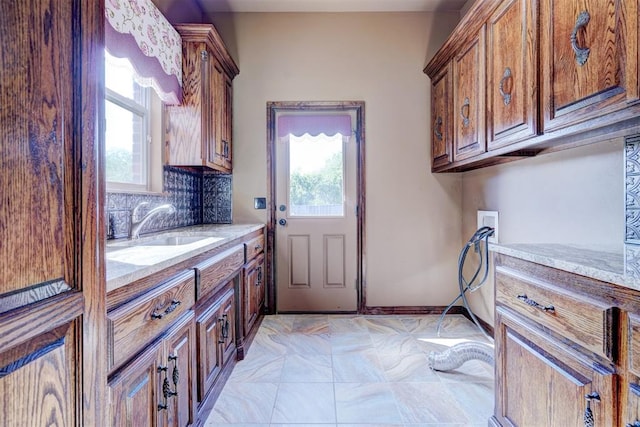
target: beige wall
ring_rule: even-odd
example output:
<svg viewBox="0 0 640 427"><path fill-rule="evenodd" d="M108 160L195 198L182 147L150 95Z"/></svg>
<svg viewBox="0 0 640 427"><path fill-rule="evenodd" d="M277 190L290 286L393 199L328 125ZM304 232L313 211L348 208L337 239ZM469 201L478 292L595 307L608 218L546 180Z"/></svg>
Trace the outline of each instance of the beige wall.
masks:
<svg viewBox="0 0 640 427"><path fill-rule="evenodd" d="M469 238L476 228L476 210L499 210L499 238L501 243L549 243L592 244L610 247L621 247L624 239L623 160L623 142L619 139L544 155L534 158L463 173L463 222L462 233L463 241ZM493 322L493 282L489 282L470 297L472 310L486 321Z"/></svg>
<svg viewBox="0 0 640 427"><path fill-rule="evenodd" d="M367 303L371 306L388 306L447 305L457 292L455 282L456 260L461 238L461 177L457 175L432 175L429 171L429 80L422 72L426 60L439 48L459 19L459 14L399 13L338 14L242 13L238 14L216 14L212 19L239 65L240 74L234 81L234 160L233 197L235 221L266 221L265 210L253 210L253 197L266 195L266 102L271 101L364 100L366 104L366 259Z"/></svg>

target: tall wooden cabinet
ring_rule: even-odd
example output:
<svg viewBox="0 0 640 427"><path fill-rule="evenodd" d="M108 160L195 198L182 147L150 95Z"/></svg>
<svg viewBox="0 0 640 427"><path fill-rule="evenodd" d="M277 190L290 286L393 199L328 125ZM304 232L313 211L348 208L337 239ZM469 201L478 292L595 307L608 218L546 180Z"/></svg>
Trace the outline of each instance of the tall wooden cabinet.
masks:
<svg viewBox="0 0 640 427"><path fill-rule="evenodd" d="M60 1L26 0L18 2L3 2L0 8L0 49L3 58L0 73L0 190L3 198L0 207L0 387L3 397L0 401L0 424L12 426L31 425L100 425L104 419L106 395L106 368L104 358L95 356L106 354L104 266L97 261L103 250L103 192L98 163L100 124L102 120L101 100L102 48L104 42L103 1Z"/></svg>
<svg viewBox="0 0 640 427"><path fill-rule="evenodd" d="M212 24L182 24L174 26L182 37L183 47L183 102L179 105L165 107L165 163L175 166L201 166L229 173L232 169L232 115L232 81L239 71L237 66L229 54L220 36Z"/></svg>

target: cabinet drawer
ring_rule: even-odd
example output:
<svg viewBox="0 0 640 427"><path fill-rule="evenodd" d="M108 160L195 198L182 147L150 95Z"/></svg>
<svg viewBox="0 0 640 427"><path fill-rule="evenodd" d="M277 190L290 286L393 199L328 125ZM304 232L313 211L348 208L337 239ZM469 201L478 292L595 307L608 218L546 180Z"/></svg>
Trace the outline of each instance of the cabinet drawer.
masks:
<svg viewBox="0 0 640 427"><path fill-rule="evenodd" d="M218 286L224 283L242 268L244 261L244 246L238 245L199 264L195 267L198 272L199 276L196 287L196 299L200 300L212 294Z"/></svg>
<svg viewBox="0 0 640 427"><path fill-rule="evenodd" d="M545 327L591 351L613 361L614 336L613 321L613 310L605 304L571 292L565 289L554 287L530 277L520 276L516 271L505 268L498 267L496 273L496 304L502 304Z"/></svg>
<svg viewBox="0 0 640 427"><path fill-rule="evenodd" d="M264 234L252 239L244 244L245 248L245 256L246 262L248 262L259 254L264 251Z"/></svg>
<svg viewBox="0 0 640 427"><path fill-rule="evenodd" d="M194 289L195 285L195 278L192 271L186 271L153 290L113 310L108 313L109 366L110 370L120 365L159 336L163 332L183 313L190 309L195 303Z"/></svg>

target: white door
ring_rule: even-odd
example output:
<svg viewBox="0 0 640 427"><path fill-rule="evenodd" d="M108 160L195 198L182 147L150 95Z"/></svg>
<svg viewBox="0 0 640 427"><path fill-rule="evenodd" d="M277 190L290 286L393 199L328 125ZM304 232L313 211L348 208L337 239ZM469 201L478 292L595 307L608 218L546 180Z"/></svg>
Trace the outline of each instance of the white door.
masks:
<svg viewBox="0 0 640 427"><path fill-rule="evenodd" d="M316 312L357 311L357 205L356 166L357 144L355 137L343 136L339 134L329 138L323 134L313 137L306 135L299 137L291 135L276 141L276 266L277 308L278 312Z"/></svg>

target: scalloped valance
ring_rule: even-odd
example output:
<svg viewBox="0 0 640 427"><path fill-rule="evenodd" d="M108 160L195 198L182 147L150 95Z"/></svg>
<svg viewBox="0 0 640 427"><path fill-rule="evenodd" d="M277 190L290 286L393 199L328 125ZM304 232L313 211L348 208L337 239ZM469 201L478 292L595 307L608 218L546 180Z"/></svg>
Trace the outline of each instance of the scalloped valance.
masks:
<svg viewBox="0 0 640 427"><path fill-rule="evenodd" d="M339 133L343 136L348 137L352 134L351 119L351 115L332 115L328 114L320 115L313 115L303 114L293 115L279 115L278 122L278 137L281 138L291 134L297 136L301 136L307 133L313 136L324 134L328 136L332 136Z"/></svg>
<svg viewBox="0 0 640 427"><path fill-rule="evenodd" d="M143 86L153 87L162 101L169 104L179 104L182 99L182 45L180 36L151 0L106 0L105 5L105 29L106 49L112 56L129 59L138 77L136 81Z"/></svg>

